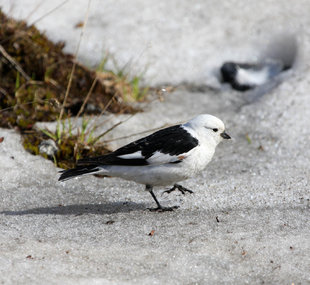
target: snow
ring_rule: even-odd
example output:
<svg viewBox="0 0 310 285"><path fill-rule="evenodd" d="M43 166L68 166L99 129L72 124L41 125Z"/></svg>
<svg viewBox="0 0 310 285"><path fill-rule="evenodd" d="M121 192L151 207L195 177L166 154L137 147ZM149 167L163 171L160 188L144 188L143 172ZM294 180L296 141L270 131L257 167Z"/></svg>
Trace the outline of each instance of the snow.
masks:
<svg viewBox="0 0 310 285"><path fill-rule="evenodd" d="M150 212L145 208L155 206L150 196L141 185L115 178L100 179L92 176L59 183L57 171L52 162L26 152L20 142L20 136L12 130L0 129L0 136L5 139L0 145L0 281L5 284L213 284L221 283L236 284L306 284L310 282L310 205L309 182L310 176L309 121L310 115L309 32L308 1L268 1L254 2L235 1L219 3L215 1L182 2L170 1L93 1L89 24L79 56L92 64L100 60L101 39L121 63L134 56L140 59L133 64L137 68L150 64L144 80L157 83L180 83L185 80L201 84L212 69L227 59L250 59L261 52L264 39L273 32L294 31L301 51L300 65L293 69L283 82L258 100L244 106L245 95L229 89L196 91L192 92L185 88L179 88L171 94L166 94L164 102L155 101L146 105L145 112L137 114L115 129L106 139L113 139L169 124L185 121L200 113L210 113L222 119L233 140L223 142L217 149L213 160L202 174L181 184L196 192L184 196L178 193L160 195L163 189L157 189L156 194L163 205L180 205L175 212L159 213ZM86 1L70 1L37 24L54 40L67 39L67 50L74 50L80 31L73 28L74 24L84 18ZM14 1L13 16L26 17L40 1ZM44 1L30 18L30 22L62 1ZM109 146L115 148L141 135L114 141ZM123 115L109 117L108 126L127 117ZM7 12L12 1L2 1L1 5ZM140 52L150 40L152 44L140 57ZM96 121L106 123L106 116ZM108 127L102 124L101 132Z"/></svg>
<svg viewBox="0 0 310 285"><path fill-rule="evenodd" d="M305 40L302 35L308 35L308 28L310 20L306 13L309 9L309 1L301 0L294 4L287 0L280 0L275 3L271 0L259 1L231 1L198 1L194 4L190 1L183 1L181 6L178 0L163 1L141 0L128 1L124 0L115 1L111 0L92 0L90 8L89 19L80 49L79 58L89 65L98 65L108 53L112 58L106 66L116 69L124 68L133 75L142 73L147 82L153 84L161 84L168 82L176 84L181 81L213 83L210 76L223 60L253 60L258 59L270 41L280 34L298 34L301 40ZM38 28L46 32L47 36L57 41L66 41L66 50L74 53L80 37L81 29L74 27L84 20L87 9L88 1L80 0L70 1L56 0L52 1L32 0L1 0L0 4L4 10L17 17L27 19L29 23L36 22ZM47 13L62 3L65 4L50 14Z"/></svg>

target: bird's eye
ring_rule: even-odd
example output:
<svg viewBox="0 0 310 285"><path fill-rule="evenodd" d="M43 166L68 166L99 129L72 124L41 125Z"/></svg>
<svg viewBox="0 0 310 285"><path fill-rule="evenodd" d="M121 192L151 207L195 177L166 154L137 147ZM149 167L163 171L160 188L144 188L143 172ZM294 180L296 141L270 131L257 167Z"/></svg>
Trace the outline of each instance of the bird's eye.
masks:
<svg viewBox="0 0 310 285"><path fill-rule="evenodd" d="M216 128L211 129L215 132L217 132L219 130Z"/></svg>

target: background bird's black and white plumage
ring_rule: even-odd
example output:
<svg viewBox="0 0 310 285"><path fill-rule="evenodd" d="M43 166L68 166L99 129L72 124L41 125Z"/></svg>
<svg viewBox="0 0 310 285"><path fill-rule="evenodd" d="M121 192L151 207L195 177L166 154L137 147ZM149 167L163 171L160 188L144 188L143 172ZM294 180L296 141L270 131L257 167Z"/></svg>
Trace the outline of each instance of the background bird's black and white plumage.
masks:
<svg viewBox="0 0 310 285"><path fill-rule="evenodd" d="M265 63L253 64L244 63L228 62L224 63L221 68L221 73L223 81L229 83L235 89L239 91L245 91L267 83L277 76L286 69L281 62L271 61Z"/></svg>
<svg viewBox="0 0 310 285"><path fill-rule="evenodd" d="M230 84L233 89L240 91L245 91L259 87L263 87L261 93L266 93L279 84L284 78L285 72L293 68L297 60L298 54L298 47L296 38L291 35L282 35L277 37L276 37L268 44L258 60L254 62L252 61L240 63L241 62L228 61L223 63L220 69L222 82Z"/></svg>
<svg viewBox="0 0 310 285"><path fill-rule="evenodd" d="M223 122L214 116L208 115L201 115L182 125L177 125L160 130L144 138L140 139L122 147L111 153L104 156L85 158L78 161L76 168L63 171L59 179L61 181L67 180L80 175L99 173L134 181L146 185L146 189L149 191L156 202L159 209L163 209L156 198L152 190L154 186L174 185L174 188L181 190L181 186L175 183L181 181L193 176L203 170L212 158L216 146L221 140L230 138L225 132L225 128Z"/></svg>

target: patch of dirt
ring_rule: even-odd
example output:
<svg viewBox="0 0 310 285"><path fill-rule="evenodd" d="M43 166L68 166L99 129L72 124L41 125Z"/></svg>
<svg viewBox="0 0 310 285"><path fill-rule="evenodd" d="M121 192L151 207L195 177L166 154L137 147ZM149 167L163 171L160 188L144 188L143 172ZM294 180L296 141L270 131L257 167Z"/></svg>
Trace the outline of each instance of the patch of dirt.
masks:
<svg viewBox="0 0 310 285"><path fill-rule="evenodd" d="M22 130L30 130L36 121L54 121L58 118L75 58L70 54L63 53L64 43L60 42L55 44L49 40L33 26L29 26L24 22L8 18L0 9L0 109L0 127L15 128ZM77 62L68 98L66 102L64 118L77 115L88 93L92 87L92 91L83 113L92 114L98 114L106 110L117 113L132 112L136 111L124 101L124 90L130 93L132 87L129 82L125 82L111 72L98 73Z"/></svg>

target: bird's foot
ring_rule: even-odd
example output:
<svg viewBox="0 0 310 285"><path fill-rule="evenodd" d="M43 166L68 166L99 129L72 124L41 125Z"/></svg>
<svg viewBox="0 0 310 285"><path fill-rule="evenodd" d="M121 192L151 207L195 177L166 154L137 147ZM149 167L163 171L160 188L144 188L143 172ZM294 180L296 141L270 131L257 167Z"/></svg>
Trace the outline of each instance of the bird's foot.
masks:
<svg viewBox="0 0 310 285"><path fill-rule="evenodd" d="M153 192L152 188L154 188L150 185L146 185L146 189L149 191L157 205L157 207L155 208L148 208L150 211L155 212L160 212L173 211L173 210L178 208L180 206L166 207L162 207L158 200L157 199L154 193Z"/></svg>
<svg viewBox="0 0 310 285"><path fill-rule="evenodd" d="M193 191L186 188L178 184L174 184L174 186L170 189L163 192L163 193L167 193L169 194L174 191L177 190L179 190L184 196L186 192L189 192L190 194L194 193Z"/></svg>
<svg viewBox="0 0 310 285"><path fill-rule="evenodd" d="M179 208L179 206L165 207L159 206L161 207L152 208L148 208L149 211L154 212L160 212L173 211L178 208Z"/></svg>

